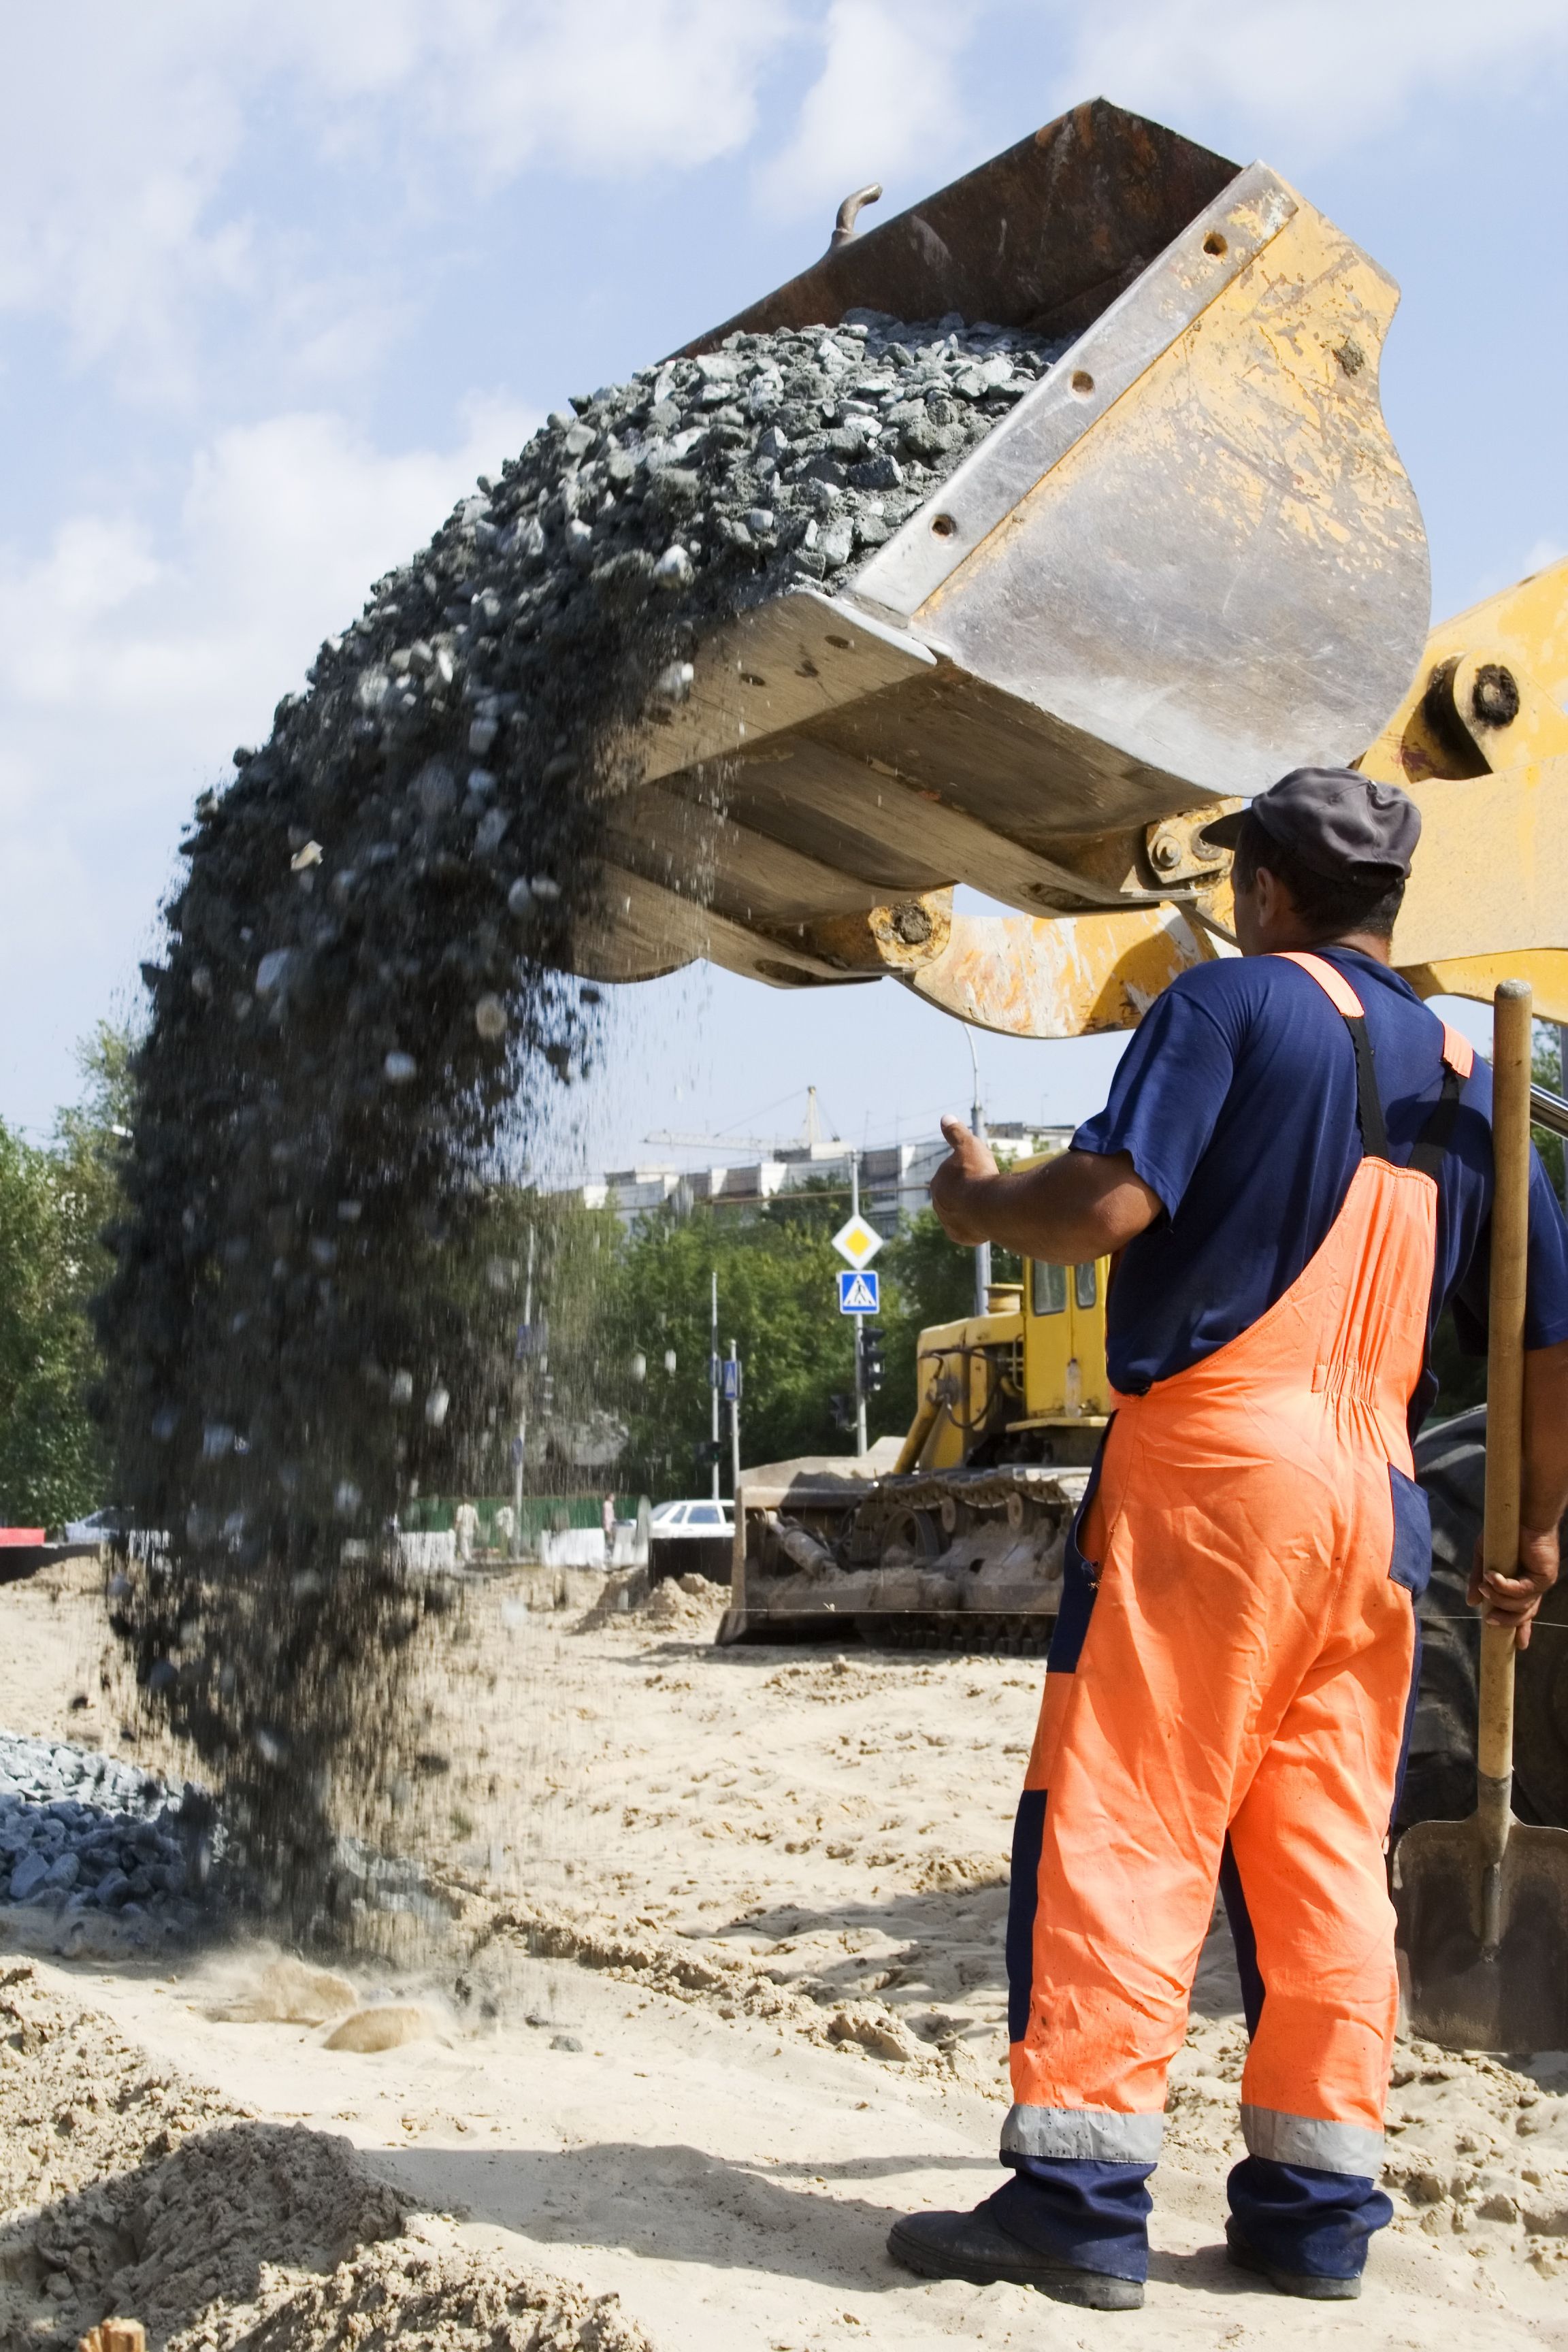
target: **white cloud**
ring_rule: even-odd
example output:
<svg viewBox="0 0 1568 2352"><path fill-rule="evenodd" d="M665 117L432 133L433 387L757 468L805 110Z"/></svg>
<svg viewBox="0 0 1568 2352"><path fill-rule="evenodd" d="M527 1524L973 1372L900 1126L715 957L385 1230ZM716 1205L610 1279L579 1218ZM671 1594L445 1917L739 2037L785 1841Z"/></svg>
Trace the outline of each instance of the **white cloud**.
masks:
<svg viewBox="0 0 1568 2352"><path fill-rule="evenodd" d="M485 0L468 0L435 16L421 8L436 118L493 174L504 176L536 160L557 160L573 171L622 181L655 165L691 169L743 145L755 131L760 73L789 33L792 13L782 0L600 0L504 11Z"/></svg>
<svg viewBox="0 0 1568 2352"><path fill-rule="evenodd" d="M1283 135L1319 150L1389 127L1422 92L1519 87L1546 60L1568 57L1568 14L1561 0L1258 0L1231 26L1200 0L165 0L130 9L120 0L75 0L71 7L10 11L0 100L0 306L61 323L78 365L112 359L126 383L162 401L195 399L205 384L202 342L232 330L298 353L298 386L366 367L402 318L398 241L408 218L456 214L531 166L610 182L704 166L756 141L769 75L820 50L821 68L757 184L772 211L824 209L867 177L940 176L973 145L958 82L963 63L1004 78L1030 59L1040 117L1098 90L1182 125L1218 114L1243 126L1233 142L1253 151ZM384 223L385 268L340 252L299 193L318 172L373 194Z"/></svg>
<svg viewBox="0 0 1568 2352"><path fill-rule="evenodd" d="M931 184L940 182L941 165L962 143L965 121L954 90L953 66L975 33L978 12L952 5L950 0L831 0L822 29L822 73L805 95L790 142L763 167L758 182L762 201L772 210L793 215L814 209L823 213L824 245L837 202L853 190L872 181L889 181L919 161Z"/></svg>
<svg viewBox="0 0 1568 2352"><path fill-rule="evenodd" d="M1425 93L1468 90L1480 76L1493 100L1505 86L1525 90L1533 69L1549 59L1568 58L1568 12L1559 0L1495 0L1483 9L1463 0L1256 0L1233 21L1218 17L1209 0L1099 0L1094 8L1060 9L1064 55L1055 83L1055 100L1063 105L1097 93L1182 127L1215 106L1243 118L1250 132L1247 160L1271 138L1289 137L1306 152L1329 152L1371 132L1390 133L1404 112Z"/></svg>
<svg viewBox="0 0 1568 2352"><path fill-rule="evenodd" d="M763 165L757 183L763 204L780 213L822 210L864 181L918 173L920 186L934 185L948 170L981 160L963 100L961 68L991 82L1027 76L1014 133L1098 94L1201 137L1227 138L1242 161L1284 139L1298 154L1330 152L1373 131L1387 134L1421 98L1467 92L1481 75L1490 96L1510 89L1526 96L1542 66L1568 59L1568 11L1560 0L1500 0L1484 11L1456 0L1253 0L1241 18L1223 24L1207 0L832 0L815 25L823 61L784 146Z"/></svg>
<svg viewBox="0 0 1568 2352"><path fill-rule="evenodd" d="M369 581L425 540L479 468L517 447L537 419L503 403L473 409L459 449L379 455L331 413L290 414L224 432L195 452L175 521L162 546L147 525L131 517L81 515L61 523L47 553L30 565L13 560L0 568L0 707L8 707L12 740L32 724L58 750L73 736L135 727L134 763L156 779L174 761L218 764L236 724L261 727L279 693L300 677L323 635L357 613ZM6 797L20 787L13 766Z"/></svg>
<svg viewBox="0 0 1568 2352"><path fill-rule="evenodd" d="M5 876L6 920L0 928L0 1000L27 1014L6 1023L0 1083L25 1119L42 1124L68 1047L111 1002L152 934L155 904L170 876L173 845L196 791L223 774L233 744L264 737L279 694L300 682L322 636L354 616L371 580L421 545L475 476L519 446L537 419L500 400L471 404L458 447L381 455L332 414L294 413L221 433L197 450L165 530L134 513L75 515L59 524L47 551L31 560L0 551L0 872Z"/></svg>
<svg viewBox="0 0 1568 2352"><path fill-rule="evenodd" d="M267 305L283 339L312 308L323 315L310 353L318 368L365 350L362 335L329 332L331 313L376 301L323 248L314 223L289 219L298 181L324 165L374 182L384 216L389 274L395 274L400 216L410 201L447 210L533 163L618 181L655 167L694 168L742 145L754 131L759 79L790 30L789 0L158 0L153 8L128 9L118 0L82 0L69 9L25 11L8 25L6 71L0 91L0 306L59 320L79 365L114 355L134 389L166 401L190 395L195 385L197 320Z"/></svg>

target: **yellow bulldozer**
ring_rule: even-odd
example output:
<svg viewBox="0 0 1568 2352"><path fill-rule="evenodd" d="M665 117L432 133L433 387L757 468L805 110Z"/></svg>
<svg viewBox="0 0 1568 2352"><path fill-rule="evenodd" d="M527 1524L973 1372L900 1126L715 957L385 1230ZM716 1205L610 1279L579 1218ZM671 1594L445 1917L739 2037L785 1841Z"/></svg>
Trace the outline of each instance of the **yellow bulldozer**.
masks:
<svg viewBox="0 0 1568 2352"><path fill-rule="evenodd" d="M1401 783L1422 808L1424 838L1394 947L1417 992L1489 998L1500 977L1528 976L1541 1016L1568 1022L1568 565L1540 574L1432 631L1425 527L1379 405L1379 361L1398 291L1381 268L1264 163L1243 168L1100 100L1078 108L953 184L861 236L847 215L826 257L685 350L700 357L736 332L841 324L863 312L1026 330L1064 342L1056 362L857 570L756 604L693 645L687 696L627 738L602 919L575 941L576 969L600 981L645 979L698 956L784 989L853 984L889 976L959 1020L1010 1035L1054 1039L1129 1028L1177 972L1232 952L1227 857L1203 844L1202 827L1297 764L1351 764ZM1064 1532L1108 1410L1102 1319L1108 1267L1025 1265L1022 1286L994 1288L984 1314L923 1335L918 1416L889 1475L826 1463L742 1491L727 1638L786 1638L853 1627L933 1643L1042 1647L1057 1606ZM1560 1756L1568 1808L1568 1665ZM1000 911L955 908L958 884ZM1542 1119L1568 1128L1568 1108L1542 1100Z"/></svg>

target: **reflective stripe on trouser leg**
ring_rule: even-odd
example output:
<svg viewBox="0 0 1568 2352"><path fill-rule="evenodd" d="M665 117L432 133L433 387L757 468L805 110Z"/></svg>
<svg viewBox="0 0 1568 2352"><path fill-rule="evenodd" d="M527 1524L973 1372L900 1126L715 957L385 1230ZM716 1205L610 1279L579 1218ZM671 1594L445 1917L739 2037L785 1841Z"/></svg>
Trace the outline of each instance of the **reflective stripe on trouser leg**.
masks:
<svg viewBox="0 0 1568 2352"><path fill-rule="evenodd" d="M1279 2163L1334 2174L1374 2177L1382 2165L1384 2145L1383 2131L1286 2113L1242 2103L1240 2116L1244 2141L1249 2154Z"/></svg>
<svg viewBox="0 0 1568 2352"><path fill-rule="evenodd" d="M1158 2160L1163 2132L1163 2113L1130 2114L1084 2108L1058 2108L1014 2104L1000 2135L1002 2154L1040 2158L1074 2159L1117 2164L1152 2164Z"/></svg>

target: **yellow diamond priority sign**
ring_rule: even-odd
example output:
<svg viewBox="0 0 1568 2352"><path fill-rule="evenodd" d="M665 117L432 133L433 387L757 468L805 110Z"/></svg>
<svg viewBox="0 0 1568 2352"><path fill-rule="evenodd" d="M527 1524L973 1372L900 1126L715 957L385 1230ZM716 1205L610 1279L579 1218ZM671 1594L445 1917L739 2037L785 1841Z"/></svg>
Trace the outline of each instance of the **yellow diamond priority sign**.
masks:
<svg viewBox="0 0 1568 2352"><path fill-rule="evenodd" d="M862 1217L855 1215L832 1237L832 1245L852 1268L858 1271L866 1267L883 1245L883 1237Z"/></svg>

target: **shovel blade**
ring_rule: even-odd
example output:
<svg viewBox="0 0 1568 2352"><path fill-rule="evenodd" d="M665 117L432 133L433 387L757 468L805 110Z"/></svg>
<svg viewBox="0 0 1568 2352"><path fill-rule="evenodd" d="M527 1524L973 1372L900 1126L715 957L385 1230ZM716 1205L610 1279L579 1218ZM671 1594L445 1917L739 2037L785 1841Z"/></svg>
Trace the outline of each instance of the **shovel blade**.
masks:
<svg viewBox="0 0 1568 2352"><path fill-rule="evenodd" d="M1446 2047L1497 2053L1568 2047L1568 1831L1512 1823L1500 1868L1498 1944L1492 1952L1485 1948L1482 1933L1487 1858L1479 1824L1474 1821L1419 1823L1405 1832L1394 1854L1394 1885L1401 1981L1411 2031Z"/></svg>

